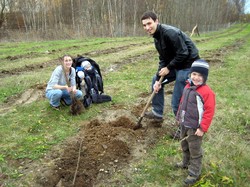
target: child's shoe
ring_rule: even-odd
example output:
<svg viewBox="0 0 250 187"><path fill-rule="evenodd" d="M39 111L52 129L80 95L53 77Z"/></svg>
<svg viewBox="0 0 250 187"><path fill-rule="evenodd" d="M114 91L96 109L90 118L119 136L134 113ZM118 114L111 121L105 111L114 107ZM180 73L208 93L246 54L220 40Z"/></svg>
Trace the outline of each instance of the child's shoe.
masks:
<svg viewBox="0 0 250 187"><path fill-rule="evenodd" d="M177 168L186 169L188 169L188 164L184 164L182 161L175 164L176 169Z"/></svg>
<svg viewBox="0 0 250 187"><path fill-rule="evenodd" d="M187 186L194 184L195 184L199 177L200 176L188 175L188 177L184 180L184 184Z"/></svg>

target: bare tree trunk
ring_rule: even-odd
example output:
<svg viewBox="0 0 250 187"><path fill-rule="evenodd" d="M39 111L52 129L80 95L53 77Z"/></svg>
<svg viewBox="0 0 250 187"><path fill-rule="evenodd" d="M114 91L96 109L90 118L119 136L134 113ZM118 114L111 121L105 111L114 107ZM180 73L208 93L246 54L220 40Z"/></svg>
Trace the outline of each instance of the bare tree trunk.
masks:
<svg viewBox="0 0 250 187"><path fill-rule="evenodd" d="M48 5L48 1L47 0L44 2L44 6L42 12L42 29L45 34L47 33L47 16L48 10L47 12Z"/></svg>
<svg viewBox="0 0 250 187"><path fill-rule="evenodd" d="M134 8L133 23L134 23L133 28L133 36L137 35L136 34L137 26L137 13L138 9L137 11L138 7L137 1L134 1Z"/></svg>
<svg viewBox="0 0 250 187"><path fill-rule="evenodd" d="M123 24L124 20L123 19L124 15L123 17L124 12L123 14L124 11L123 6L123 1L121 0L120 3L120 21L118 21L118 18L116 22L119 23L120 27L120 36L124 35L123 34L123 29L124 31ZM117 13L118 15L118 12Z"/></svg>
<svg viewBox="0 0 250 187"><path fill-rule="evenodd" d="M74 11L74 5L73 0L71 0L71 6L72 20L72 24L74 30L75 28L75 24Z"/></svg>
<svg viewBox="0 0 250 187"><path fill-rule="evenodd" d="M111 37L115 36L113 35L114 33L114 25L113 16L112 5L111 0L108 0L108 16L109 20L108 18L109 22L110 34Z"/></svg>
<svg viewBox="0 0 250 187"><path fill-rule="evenodd" d="M25 30L27 33L28 29L26 22L25 16L22 12L22 16L24 21Z"/></svg>
<svg viewBox="0 0 250 187"><path fill-rule="evenodd" d="M103 23L101 35L104 36L106 34L106 30L105 30L107 22L107 18L105 14L105 0L102 1L101 10L101 20L103 20L104 24Z"/></svg>
<svg viewBox="0 0 250 187"><path fill-rule="evenodd" d="M90 11L88 7L86 10L85 23L87 27L88 32L91 36L93 33L93 31L91 25L91 20L90 22L91 18ZM89 6L90 2L89 0L88 1L87 5Z"/></svg>
<svg viewBox="0 0 250 187"><path fill-rule="evenodd" d="M0 8L1 8L0 11L0 27L1 29L5 20L4 16L5 17L4 11L6 8L6 1L4 0L0 2L2 3L0 5L1 5Z"/></svg>

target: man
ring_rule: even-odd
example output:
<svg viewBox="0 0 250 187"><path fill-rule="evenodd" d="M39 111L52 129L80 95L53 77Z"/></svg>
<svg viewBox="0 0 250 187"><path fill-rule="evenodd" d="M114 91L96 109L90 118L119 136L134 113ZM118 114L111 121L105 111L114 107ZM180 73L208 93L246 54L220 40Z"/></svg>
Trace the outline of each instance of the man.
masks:
<svg viewBox="0 0 250 187"><path fill-rule="evenodd" d="M152 100L152 111L145 113L145 117L159 121L163 121L164 103L164 85L169 83L175 81L171 104L173 112L176 116L181 96L187 80L190 68L193 62L199 58L198 50L195 45L187 35L179 29L170 25L160 24L158 20L157 15L153 12L146 12L142 15L141 20L144 28L146 32L154 38L155 46L159 54L159 65L158 70L152 81L152 89L157 93ZM163 82L162 84L158 83L161 76L164 76Z"/></svg>

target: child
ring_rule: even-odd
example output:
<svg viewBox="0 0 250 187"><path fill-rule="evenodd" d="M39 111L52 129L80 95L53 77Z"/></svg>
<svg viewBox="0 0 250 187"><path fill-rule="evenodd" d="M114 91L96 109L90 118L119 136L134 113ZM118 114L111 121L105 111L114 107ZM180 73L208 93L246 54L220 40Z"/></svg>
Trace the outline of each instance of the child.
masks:
<svg viewBox="0 0 250 187"><path fill-rule="evenodd" d="M193 62L190 70L191 74L187 84L184 89L183 93L176 118L180 125L181 129L181 134L180 134L183 157L182 162L176 164L176 167L186 169L188 169L188 177L184 181L185 184L188 185L194 184L198 179L201 173L203 152L201 147L203 135L207 132L213 118L215 109L215 94L207 84L206 86L206 81L208 76L209 64L204 60L200 59Z"/></svg>

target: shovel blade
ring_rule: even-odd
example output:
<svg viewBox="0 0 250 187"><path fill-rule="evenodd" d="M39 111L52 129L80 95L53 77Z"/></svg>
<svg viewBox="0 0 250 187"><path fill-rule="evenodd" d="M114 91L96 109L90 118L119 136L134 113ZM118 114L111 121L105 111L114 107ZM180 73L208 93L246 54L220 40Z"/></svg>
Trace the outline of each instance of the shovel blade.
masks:
<svg viewBox="0 0 250 187"><path fill-rule="evenodd" d="M142 127L141 120L142 122L143 117L140 117L138 122L137 123L133 128L133 130L136 130Z"/></svg>

